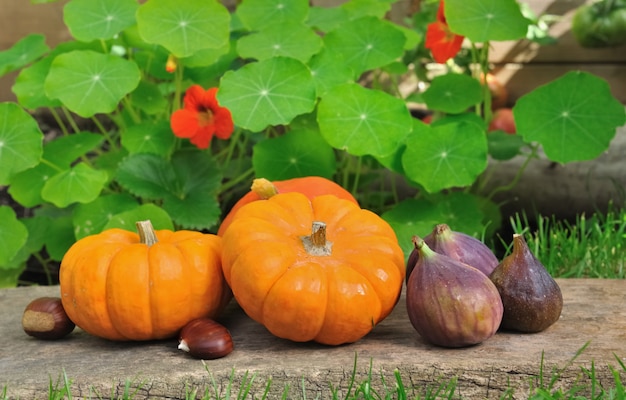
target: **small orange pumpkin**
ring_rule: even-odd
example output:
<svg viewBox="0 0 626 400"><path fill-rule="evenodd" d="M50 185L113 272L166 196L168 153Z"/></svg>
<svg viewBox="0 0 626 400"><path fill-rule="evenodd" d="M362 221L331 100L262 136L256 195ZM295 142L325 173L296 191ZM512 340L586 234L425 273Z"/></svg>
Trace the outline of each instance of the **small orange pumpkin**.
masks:
<svg viewBox="0 0 626 400"><path fill-rule="evenodd" d="M237 201L221 223L217 234L222 237L226 229L230 224L233 217L240 208L246 204L254 201L267 199L279 193L298 192L305 194L309 199L324 194L333 194L340 198L348 200L358 204L357 200L353 197L351 193L333 181L319 176L308 176L272 182L264 178L260 178L254 179L250 191Z"/></svg>
<svg viewBox="0 0 626 400"><path fill-rule="evenodd" d="M405 274L404 257L393 230L382 218L348 200L340 199L333 195L323 195L310 199L298 192L277 194L266 201L252 202L240 208L223 237L222 263L225 277L242 309L254 320L262 324L276 336L300 342L311 341L332 345L357 341L368 333L391 312L398 300Z"/></svg>
<svg viewBox="0 0 626 400"><path fill-rule="evenodd" d="M150 221L141 221L136 224L139 234L121 229L111 229L81 239L74 243L64 256L60 268L60 287L63 306L70 319L80 328L93 335L112 340L149 340L174 337L187 322L200 317L214 317L225 307L232 295L224 279L221 267L222 240L219 236L192 231L153 230Z"/></svg>

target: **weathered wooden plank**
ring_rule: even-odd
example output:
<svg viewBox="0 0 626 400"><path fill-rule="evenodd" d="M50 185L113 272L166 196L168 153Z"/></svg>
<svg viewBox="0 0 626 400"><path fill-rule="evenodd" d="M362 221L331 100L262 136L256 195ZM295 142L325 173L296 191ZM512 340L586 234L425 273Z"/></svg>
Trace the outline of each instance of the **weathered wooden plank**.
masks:
<svg viewBox="0 0 626 400"><path fill-rule="evenodd" d="M593 359L599 381L611 385L612 379L608 366L618 366L616 357L626 361L626 280L558 280L564 295L564 309L560 320L546 331L536 334L499 333L481 345L463 349L442 349L424 343L414 331L408 319L403 297L391 316L375 328L373 332L357 343L336 347L327 347L310 343L294 343L274 337L261 326L253 322L232 302L222 321L231 331L236 349L226 358L206 362L206 370L201 362L187 357L177 349L175 340L141 343L115 343L96 338L78 330L66 340L51 342L38 341L25 335L20 325L22 311L29 301L42 295L58 295L58 287L36 287L0 290L0 335L5 343L0 349L0 385L7 385L10 398L45 398L50 379L56 380L64 370L73 383L73 395L85 395L95 388L102 397L109 397L112 388L123 389L126 380L131 380L135 386L145 383L136 397L183 398L190 385L203 389L212 387L210 373L218 385L225 385L232 370L238 378L247 372L257 374L251 390L258 395L264 391L268 377L272 379L271 392L277 396L290 384L292 397L298 397L303 385L311 399L318 394L330 395L329 384L344 392L357 354L357 379L364 379L372 359L373 386L380 388L382 375L393 388L393 371L398 368L406 385L420 387L437 384L442 379L458 376L457 393L468 398L497 398L509 387L515 389L518 398L527 398L529 386L537 376L543 353L546 375L556 366L564 366L588 340L592 342L571 367L563 372L562 381L566 385L581 377L581 367L590 368Z"/></svg>

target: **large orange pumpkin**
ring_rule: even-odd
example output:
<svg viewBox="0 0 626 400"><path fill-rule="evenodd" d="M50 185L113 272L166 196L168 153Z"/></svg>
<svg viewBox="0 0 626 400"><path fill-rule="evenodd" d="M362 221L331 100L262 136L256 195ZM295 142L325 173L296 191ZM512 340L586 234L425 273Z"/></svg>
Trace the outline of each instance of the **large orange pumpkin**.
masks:
<svg viewBox="0 0 626 400"><path fill-rule="evenodd" d="M239 305L253 319L262 324L276 336L300 342L311 341L332 345L357 341L369 332L391 312L398 300L405 273L404 257L393 230L381 217L348 201L332 195L323 195L310 199L298 192L276 194L266 201L253 202L241 207L223 237L222 263L225 276Z"/></svg>
<svg viewBox="0 0 626 400"><path fill-rule="evenodd" d="M227 304L232 295L223 277L221 266L222 239L218 236L194 231L153 230L149 221L137 222L139 234L121 229L112 229L78 240L65 254L60 267L60 287L63 306L70 319L88 333L111 340L149 340L174 337L184 325L195 318L216 316Z"/></svg>
<svg viewBox="0 0 626 400"><path fill-rule="evenodd" d="M221 223L217 234L222 237L226 229L230 224L232 219L238 210L244 205L254 201L267 199L278 193L300 192L311 198L325 194L331 194L358 204L357 200L353 197L351 193L338 184L331 180L317 176L308 176L279 181L270 181L264 178L260 178L254 179L250 191L243 196L237 201Z"/></svg>

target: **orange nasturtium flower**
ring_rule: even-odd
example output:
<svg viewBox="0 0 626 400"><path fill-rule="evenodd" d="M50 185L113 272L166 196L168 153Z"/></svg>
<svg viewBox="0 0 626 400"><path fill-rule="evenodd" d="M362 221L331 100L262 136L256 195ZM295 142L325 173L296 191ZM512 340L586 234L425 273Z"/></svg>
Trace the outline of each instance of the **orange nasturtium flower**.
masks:
<svg viewBox="0 0 626 400"><path fill-rule="evenodd" d="M168 73L172 73L176 71L177 67L177 62L176 57L171 54L170 54L167 59L166 63L165 68Z"/></svg>
<svg viewBox="0 0 626 400"><path fill-rule="evenodd" d="M452 58L460 51L464 38L463 36L453 33L448 26L444 13L444 0L440 0L436 21L428 25L426 35L425 47L431 50L433 57L437 63L444 63L451 58Z"/></svg>
<svg viewBox="0 0 626 400"><path fill-rule="evenodd" d="M232 117L230 112L227 108L219 106L218 102L216 98L217 88L211 88L205 91L200 85L193 85L187 91L183 100L184 104L184 108L177 110L172 114L170 122L173 133L178 137L183 138L189 138L191 142L200 149L205 149L209 147L211 140L214 135L221 139L227 139L232 135L234 128Z"/></svg>

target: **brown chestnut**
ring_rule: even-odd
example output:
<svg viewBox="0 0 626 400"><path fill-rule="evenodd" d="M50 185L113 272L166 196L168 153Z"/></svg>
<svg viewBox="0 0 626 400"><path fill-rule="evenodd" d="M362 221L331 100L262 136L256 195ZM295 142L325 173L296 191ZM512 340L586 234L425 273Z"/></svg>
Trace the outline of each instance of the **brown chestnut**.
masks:
<svg viewBox="0 0 626 400"><path fill-rule="evenodd" d="M229 354L233 349L233 343L231 335L227 328L211 319L207 318L199 318L191 321L183 327L180 333L178 349L183 350L193 357L201 359L215 359L223 357Z"/></svg>
<svg viewBox="0 0 626 400"><path fill-rule="evenodd" d="M30 302L25 309L22 319L22 327L26 334L39 339L52 340L63 338L74 330L75 325L68 317L64 309L60 298L54 297L41 297Z"/></svg>

